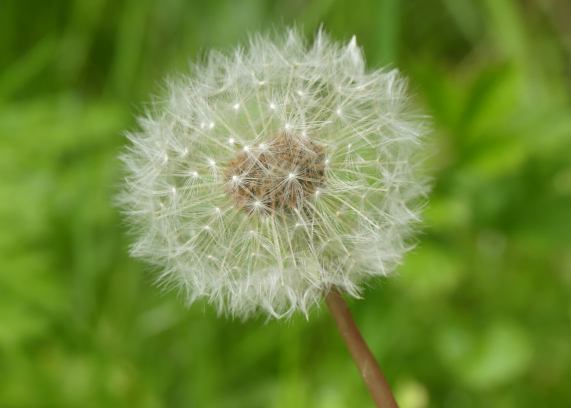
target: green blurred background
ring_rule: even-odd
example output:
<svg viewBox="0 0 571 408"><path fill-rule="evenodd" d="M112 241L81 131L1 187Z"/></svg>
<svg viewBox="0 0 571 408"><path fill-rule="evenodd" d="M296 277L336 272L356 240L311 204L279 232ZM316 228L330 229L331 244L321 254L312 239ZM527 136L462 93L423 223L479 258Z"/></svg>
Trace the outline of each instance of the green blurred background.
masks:
<svg viewBox="0 0 571 408"><path fill-rule="evenodd" d="M287 322L265 322L262 318L244 323L217 317L205 303L186 309L176 293L165 294L152 285L152 272L126 255L129 239L112 199L122 176L117 156L125 142L121 132L135 127L134 116L142 111L151 94L161 93L164 76L184 71L190 59L197 60L211 47L228 49L252 32L297 23L310 35L322 22L335 38L346 41L355 33L372 68L391 63L408 75L418 100L433 117L435 153L431 161L435 183L419 244L393 278L373 283L361 301L350 302L356 319L381 362L403 408L446 407L567 407L571 405L571 7L569 0L352 0L273 1L93 0L1 0L0 5L0 407L372 407L366 390L325 309L314 312L308 322L301 316Z"/></svg>

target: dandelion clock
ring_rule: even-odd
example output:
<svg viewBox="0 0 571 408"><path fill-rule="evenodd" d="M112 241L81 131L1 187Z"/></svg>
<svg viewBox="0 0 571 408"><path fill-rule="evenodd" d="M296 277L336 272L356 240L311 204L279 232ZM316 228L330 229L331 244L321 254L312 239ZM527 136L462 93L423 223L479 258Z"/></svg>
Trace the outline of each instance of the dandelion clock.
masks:
<svg viewBox="0 0 571 408"><path fill-rule="evenodd" d="M169 82L165 99L154 102L148 113L138 121L140 130L127 135L131 143L122 157L127 170L120 202L133 229L132 255L146 260L159 269L158 281L183 291L189 303L203 297L223 314L244 318L259 314L278 319L297 313L305 314L325 299L378 406L396 406L383 376L353 322L341 295L358 297L364 285L373 278L390 274L410 246L410 239L426 187L417 171L424 133L422 117L410 111L405 82L396 70L366 71L362 53L353 37L346 45L333 42L321 30L310 44L297 31L292 29L280 37L253 36L247 45L229 54L210 52L204 63L193 66L190 74Z"/></svg>

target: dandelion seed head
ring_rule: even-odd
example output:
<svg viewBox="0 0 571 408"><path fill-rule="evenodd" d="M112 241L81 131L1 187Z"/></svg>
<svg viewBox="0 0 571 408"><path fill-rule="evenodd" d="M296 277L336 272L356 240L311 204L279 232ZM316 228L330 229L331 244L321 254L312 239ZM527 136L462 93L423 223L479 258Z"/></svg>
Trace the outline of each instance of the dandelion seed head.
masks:
<svg viewBox="0 0 571 408"><path fill-rule="evenodd" d="M262 311L270 318L287 317L297 311L307 314L333 286L352 296L358 296L364 284L372 277L390 275L408 249L427 187L419 169L425 130L422 117L410 110L405 80L394 70L365 70L363 55L354 37L346 44L335 43L321 30L313 43L307 42L297 30L290 30L282 37L253 36L247 47L233 54L212 53L204 64L196 66L193 75L169 83L167 99L156 103L149 116L141 120L141 130L128 134L131 144L122 157L127 175L120 200L136 237L131 253L161 268L160 281L183 290L190 302L202 297L214 305L219 312L245 318Z"/></svg>

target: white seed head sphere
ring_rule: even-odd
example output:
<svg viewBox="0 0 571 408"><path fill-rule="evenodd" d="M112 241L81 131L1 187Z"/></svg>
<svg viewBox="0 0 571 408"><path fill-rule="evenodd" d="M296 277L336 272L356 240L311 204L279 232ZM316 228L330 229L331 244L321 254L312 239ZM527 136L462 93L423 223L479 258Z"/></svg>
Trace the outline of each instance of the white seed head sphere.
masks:
<svg viewBox="0 0 571 408"><path fill-rule="evenodd" d="M166 100L154 102L151 110L140 122L140 131L128 134L131 143L123 156L127 174L120 200L137 238L131 253L161 268L159 281L183 290L189 302L204 297L223 313L245 318L260 310L277 319L299 311L305 314L332 286L356 297L367 278L391 273L410 245L411 234L426 185L417 170L425 131L421 117L412 113L408 105L405 82L395 70L366 72L363 56L354 39L344 45L333 42L320 30L311 45L294 29L279 38L253 36L247 46L227 55L211 52L205 63L194 67L192 75L170 82Z"/></svg>

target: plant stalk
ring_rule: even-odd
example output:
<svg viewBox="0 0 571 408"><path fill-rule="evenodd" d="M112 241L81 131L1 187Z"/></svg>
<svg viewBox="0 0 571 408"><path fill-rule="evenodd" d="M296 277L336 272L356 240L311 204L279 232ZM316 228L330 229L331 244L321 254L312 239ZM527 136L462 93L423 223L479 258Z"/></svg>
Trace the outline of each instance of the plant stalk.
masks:
<svg viewBox="0 0 571 408"><path fill-rule="evenodd" d="M398 407L389 385L382 372L374 356L365 342L351 315L346 302L337 290L332 289L326 297L326 302L331 313L337 325L339 331L352 357L355 362L364 381L377 407L382 408L398 408Z"/></svg>

